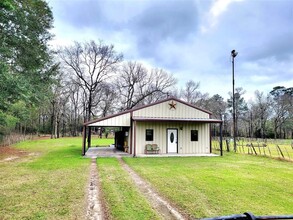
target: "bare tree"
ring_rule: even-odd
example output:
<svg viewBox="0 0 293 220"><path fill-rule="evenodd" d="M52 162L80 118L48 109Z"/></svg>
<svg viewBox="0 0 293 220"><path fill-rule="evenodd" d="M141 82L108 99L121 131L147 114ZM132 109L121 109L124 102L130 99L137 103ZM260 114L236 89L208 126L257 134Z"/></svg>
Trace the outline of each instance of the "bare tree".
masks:
<svg viewBox="0 0 293 220"><path fill-rule="evenodd" d="M80 109L82 105L81 103L81 99L82 93L80 88L77 84L69 82L69 92L70 108L69 125L70 132L72 136L77 136L78 134L78 127L80 115Z"/></svg>
<svg viewBox="0 0 293 220"><path fill-rule="evenodd" d="M266 138L266 125L270 115L271 110L270 105L271 107L271 100L269 96L265 96L262 92L257 91L255 91L255 102L251 104L250 110L249 121L249 130L250 136L253 136L253 132L256 137Z"/></svg>
<svg viewBox="0 0 293 220"><path fill-rule="evenodd" d="M110 114L113 114L117 108L117 107L119 107L114 105L118 103L118 95L115 91L115 87L113 84L107 83L103 83L102 88L101 102L100 106L101 116L104 117Z"/></svg>
<svg viewBox="0 0 293 220"><path fill-rule="evenodd" d="M207 108L208 104L209 94L207 93L203 93L199 91L200 86L200 82L194 82L192 79L185 84L185 88L180 90L182 91L180 93L181 98L187 102L202 108Z"/></svg>
<svg viewBox="0 0 293 220"><path fill-rule="evenodd" d="M75 42L73 46L65 47L59 51L59 55L62 60L64 65L75 74L78 80L75 80L75 82L82 87L87 94L88 101L87 104L87 120L91 120L92 116L92 109L93 99L94 95L101 83L109 79L110 76L115 72L117 68L117 64L121 62L122 58L122 54L117 54L114 50L114 45L104 45L100 40L98 44L93 41L81 43Z"/></svg>
<svg viewBox="0 0 293 220"><path fill-rule="evenodd" d="M173 76L169 74L165 71L161 69L153 69L149 72L142 64L134 62L129 62L124 64L121 71L120 78L116 85L118 89L121 96L121 110L130 109L136 106L147 104L158 100L166 97L169 89L173 87L177 83Z"/></svg>
<svg viewBox="0 0 293 220"><path fill-rule="evenodd" d="M201 93L199 90L200 84L200 82L194 82L192 79L185 84L185 88L181 90L181 96L183 100L189 103L194 104L200 99Z"/></svg>
<svg viewBox="0 0 293 220"><path fill-rule="evenodd" d="M93 41L81 43L75 42L73 46L64 47L59 50L59 56L63 62L63 65L71 72L75 74L76 78L73 78L77 84L83 88L85 95L87 99L86 114L85 120L88 121L92 119L93 114L93 105L95 101L95 95L101 84L109 79L112 75L117 70L117 66L122 60L122 54L117 54L114 49L114 45L104 45L101 40L97 43ZM91 133L89 127L88 138L88 144L90 147L90 137Z"/></svg>
<svg viewBox="0 0 293 220"><path fill-rule="evenodd" d="M61 74L58 79L58 83L54 86L52 88L51 107L51 138L59 138L60 136L60 124L62 117L64 117L66 113L65 112L66 108L64 108L68 102L68 98L69 94L65 87L64 82Z"/></svg>
<svg viewBox="0 0 293 220"><path fill-rule="evenodd" d="M145 94L146 94L147 99L145 104L148 104L165 98L167 94L173 94L171 93L175 90L175 86L177 82L177 80L172 76L174 75L170 74L162 69L154 68L153 70L152 68L149 78L150 84Z"/></svg>
<svg viewBox="0 0 293 220"><path fill-rule="evenodd" d="M287 132L285 131L284 130L286 123L288 124L288 122L292 126L292 122L293 96L293 89L291 88L286 89L286 88L282 86L278 86L273 88L273 90L269 93L272 95L273 101L272 107L274 112L274 119L273 117L274 125L274 136L275 138L279 137L280 138L285 138ZM291 126L291 134L292 132L292 128ZM283 137L282 137L282 133L283 133Z"/></svg>

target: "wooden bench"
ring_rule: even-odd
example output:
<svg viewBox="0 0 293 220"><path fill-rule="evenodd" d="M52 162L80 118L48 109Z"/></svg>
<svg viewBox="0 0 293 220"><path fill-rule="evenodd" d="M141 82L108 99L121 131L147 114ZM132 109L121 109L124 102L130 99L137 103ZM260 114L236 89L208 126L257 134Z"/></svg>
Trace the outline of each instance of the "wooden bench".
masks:
<svg viewBox="0 0 293 220"><path fill-rule="evenodd" d="M145 154L158 154L160 150L160 149L157 144L146 144L145 147Z"/></svg>

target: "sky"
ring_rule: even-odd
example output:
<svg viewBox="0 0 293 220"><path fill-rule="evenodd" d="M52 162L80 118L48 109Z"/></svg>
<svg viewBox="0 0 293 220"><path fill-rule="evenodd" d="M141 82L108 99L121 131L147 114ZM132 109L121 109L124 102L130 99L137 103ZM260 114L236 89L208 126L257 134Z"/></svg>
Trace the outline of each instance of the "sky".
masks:
<svg viewBox="0 0 293 220"><path fill-rule="evenodd" d="M148 67L161 68L174 75L178 82L177 87L184 87L185 83L190 80L200 83L200 91L211 95L220 94L225 100L229 97L228 93L232 91L232 65L231 52L234 48L238 53L235 59L235 87L242 87L246 92L244 96L247 101L252 100L257 89L267 95L276 86L293 87L293 0L287 0L46 0L52 10L54 18L54 28L52 32L55 36L51 43L53 47L69 45L76 41L102 40L106 44L113 44L116 51L124 54L124 60L141 62Z"/></svg>

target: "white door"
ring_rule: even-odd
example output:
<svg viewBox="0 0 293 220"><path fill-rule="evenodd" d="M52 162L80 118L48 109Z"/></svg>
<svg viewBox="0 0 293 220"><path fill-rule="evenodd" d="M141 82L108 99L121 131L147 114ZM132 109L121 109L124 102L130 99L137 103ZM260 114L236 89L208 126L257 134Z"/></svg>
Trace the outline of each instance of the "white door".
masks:
<svg viewBox="0 0 293 220"><path fill-rule="evenodd" d="M167 153L175 153L179 152L177 150L177 144L178 140L177 133L177 129L167 129Z"/></svg>

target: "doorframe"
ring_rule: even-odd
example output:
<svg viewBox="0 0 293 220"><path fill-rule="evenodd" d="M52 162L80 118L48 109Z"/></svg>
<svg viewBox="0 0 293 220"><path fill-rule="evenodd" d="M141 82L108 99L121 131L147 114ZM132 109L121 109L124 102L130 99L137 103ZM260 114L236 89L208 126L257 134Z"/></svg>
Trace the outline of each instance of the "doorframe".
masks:
<svg viewBox="0 0 293 220"><path fill-rule="evenodd" d="M166 131L166 154L170 153L168 151L168 130L176 130L177 132L177 136L176 151L177 155L178 153L178 135L179 137L178 132L178 128L167 128Z"/></svg>

